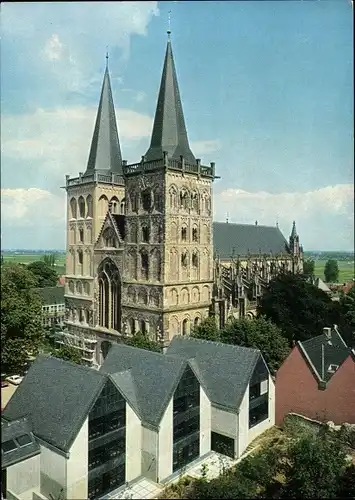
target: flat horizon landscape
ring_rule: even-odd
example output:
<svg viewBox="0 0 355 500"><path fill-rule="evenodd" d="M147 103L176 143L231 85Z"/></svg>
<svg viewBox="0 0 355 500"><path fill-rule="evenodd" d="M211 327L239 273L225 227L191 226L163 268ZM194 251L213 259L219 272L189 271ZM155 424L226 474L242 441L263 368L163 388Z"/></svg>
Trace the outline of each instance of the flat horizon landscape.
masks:
<svg viewBox="0 0 355 500"><path fill-rule="evenodd" d="M315 262L315 276L324 280L324 268L326 261L330 258L337 260L339 269L339 277L338 282L341 283L347 282L355 278L354 263L354 252L333 252L315 252L307 251L305 254L305 259L312 258ZM56 269L59 275L65 274L65 260L66 253L63 251L48 250L47 252L41 250L24 253L20 250L3 250L2 252L5 262L14 262L24 264L29 264L34 261L41 260L46 253L53 253L57 254ZM327 257L323 256L324 253ZM318 258L319 255L322 258Z"/></svg>

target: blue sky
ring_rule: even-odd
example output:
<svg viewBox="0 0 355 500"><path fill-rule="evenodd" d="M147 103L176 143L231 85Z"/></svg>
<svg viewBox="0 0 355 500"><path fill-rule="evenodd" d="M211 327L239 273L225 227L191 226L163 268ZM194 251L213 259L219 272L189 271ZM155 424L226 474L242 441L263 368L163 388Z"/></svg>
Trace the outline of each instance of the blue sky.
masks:
<svg viewBox="0 0 355 500"><path fill-rule="evenodd" d="M2 127L2 248L65 248L65 194L61 188L66 173L73 175L85 170L104 69L106 46L110 54L109 64L123 157L132 162L138 161L148 147L165 51L168 11L171 10L172 43L187 126L193 152L205 163L215 161L220 180L216 181L214 202L215 220L225 220L228 211L231 222L274 225L277 221L287 237L294 218L305 250L352 250L354 246L353 89L352 6L348 0L295 1L203 2L182 1L178 2L6 3L2 5L1 83Z"/></svg>

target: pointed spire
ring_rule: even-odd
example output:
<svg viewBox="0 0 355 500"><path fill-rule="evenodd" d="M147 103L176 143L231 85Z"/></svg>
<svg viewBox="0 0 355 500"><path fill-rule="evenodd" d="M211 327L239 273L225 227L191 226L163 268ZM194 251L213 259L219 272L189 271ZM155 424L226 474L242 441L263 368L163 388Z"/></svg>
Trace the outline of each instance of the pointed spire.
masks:
<svg viewBox="0 0 355 500"><path fill-rule="evenodd" d="M101 93L89 157L87 166L86 175L98 170L103 173L113 173L122 175L122 159L113 100L108 67L108 53L106 53L106 66Z"/></svg>
<svg viewBox="0 0 355 500"><path fill-rule="evenodd" d="M295 221L293 221L293 225L290 238L294 238L298 236L297 233Z"/></svg>
<svg viewBox="0 0 355 500"><path fill-rule="evenodd" d="M150 146L145 156L147 161L163 158L163 152L166 151L169 157L179 160L182 155L187 163L196 163L196 159L190 149L179 91L170 38L170 26L169 24L168 35L168 39L163 70L152 134Z"/></svg>

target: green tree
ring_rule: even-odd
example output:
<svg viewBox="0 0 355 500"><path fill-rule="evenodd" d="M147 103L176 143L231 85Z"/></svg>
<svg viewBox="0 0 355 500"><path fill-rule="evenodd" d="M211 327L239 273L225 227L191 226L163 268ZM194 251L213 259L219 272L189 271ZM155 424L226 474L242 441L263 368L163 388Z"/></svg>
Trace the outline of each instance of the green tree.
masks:
<svg viewBox="0 0 355 500"><path fill-rule="evenodd" d="M26 267L35 275L37 282L35 286L40 288L47 287L56 286L58 282L58 276L54 268L49 265L43 261L34 261Z"/></svg>
<svg viewBox="0 0 355 500"><path fill-rule="evenodd" d="M47 254L42 257L42 261L46 263L49 267L54 267L56 263L57 259L57 255L55 254Z"/></svg>
<svg viewBox="0 0 355 500"><path fill-rule="evenodd" d="M277 370L289 353L289 348L288 343L280 328L264 317L261 316L253 320L245 319L236 320L226 325L220 332L220 341L226 343L259 349L262 353L269 368L273 373Z"/></svg>
<svg viewBox="0 0 355 500"><path fill-rule="evenodd" d="M258 315L263 315L270 320L280 328L288 340L290 345L295 341L302 341L321 334L323 327L337 323L337 313L334 308L332 300L326 293L307 281L307 277L300 274L285 273L276 277L270 281L267 288L261 298L258 308Z"/></svg>
<svg viewBox="0 0 355 500"><path fill-rule="evenodd" d="M337 261L333 259L329 259L326 263L324 269L324 274L325 280L327 283L332 282L336 282L338 281L339 273L338 263Z"/></svg>
<svg viewBox="0 0 355 500"><path fill-rule="evenodd" d="M312 277L314 276L315 262L313 259L309 258L305 260L303 264L303 274L307 276L308 277Z"/></svg>
<svg viewBox="0 0 355 500"><path fill-rule="evenodd" d="M33 290L36 285L36 280L34 275L24 266L14 263L6 263L2 265L1 280L1 328L2 364L6 372L13 372L21 370L30 353L36 355L44 337L44 331L42 325L42 306L40 298Z"/></svg>
<svg viewBox="0 0 355 500"><path fill-rule="evenodd" d="M79 350L69 344L66 344L59 348L60 349L55 349L52 353L53 356L67 361L70 361L79 365L83 364L83 362L81 354Z"/></svg>
<svg viewBox="0 0 355 500"><path fill-rule="evenodd" d="M125 344L142 349L144 349L156 352L162 352L162 348L160 344L158 342L151 340L145 335L139 332L138 333L131 337L125 337L122 339Z"/></svg>
<svg viewBox="0 0 355 500"><path fill-rule="evenodd" d="M305 435L290 445L287 453L288 463L286 475L286 483L282 490L282 498L337 498L340 483L346 470L346 454L339 440L333 439L323 433L316 436Z"/></svg>
<svg viewBox="0 0 355 500"><path fill-rule="evenodd" d="M209 316L205 319L198 325L194 327L191 333L191 336L200 339L216 341L220 339L219 332L216 325L216 321L214 317Z"/></svg>

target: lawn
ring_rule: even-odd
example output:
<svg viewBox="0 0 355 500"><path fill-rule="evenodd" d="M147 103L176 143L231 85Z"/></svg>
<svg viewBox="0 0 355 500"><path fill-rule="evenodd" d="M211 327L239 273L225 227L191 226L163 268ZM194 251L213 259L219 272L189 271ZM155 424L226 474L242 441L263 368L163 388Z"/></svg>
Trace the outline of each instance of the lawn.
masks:
<svg viewBox="0 0 355 500"><path fill-rule="evenodd" d="M24 264L29 264L35 261L42 260L44 254L17 254L3 254L4 262L12 262ZM65 274L65 253L60 253L62 254L57 254L56 270L59 275Z"/></svg>
<svg viewBox="0 0 355 500"><path fill-rule="evenodd" d="M354 261L338 261L339 274L338 283L344 283L350 281L354 278ZM315 260L315 276L320 278L324 281L324 267L327 260Z"/></svg>

